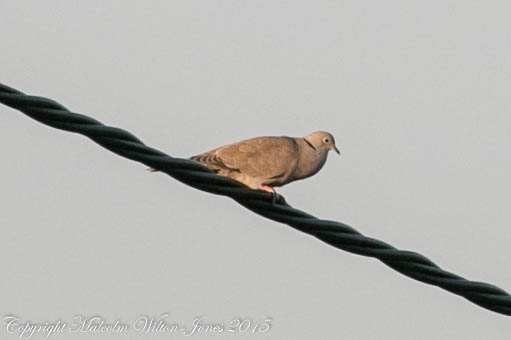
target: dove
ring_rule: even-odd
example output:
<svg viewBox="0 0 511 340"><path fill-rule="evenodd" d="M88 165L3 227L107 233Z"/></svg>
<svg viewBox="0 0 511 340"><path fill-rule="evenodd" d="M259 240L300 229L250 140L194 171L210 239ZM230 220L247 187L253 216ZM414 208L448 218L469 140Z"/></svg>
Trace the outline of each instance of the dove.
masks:
<svg viewBox="0 0 511 340"><path fill-rule="evenodd" d="M323 131L316 131L304 137L271 136L251 138L217 148L190 158L201 163L218 174L238 181L252 189L266 191L272 193L275 201L277 194L274 187L279 187L294 181L300 180L314 175L324 166L329 151L335 151L338 155L340 152L336 146L334 137L330 133ZM153 168L149 171L158 171Z"/></svg>

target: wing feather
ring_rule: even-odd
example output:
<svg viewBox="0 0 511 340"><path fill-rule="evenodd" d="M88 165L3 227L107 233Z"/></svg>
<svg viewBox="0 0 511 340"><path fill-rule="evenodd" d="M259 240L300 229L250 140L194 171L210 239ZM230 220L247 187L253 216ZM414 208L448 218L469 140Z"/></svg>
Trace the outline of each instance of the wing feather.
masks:
<svg viewBox="0 0 511 340"><path fill-rule="evenodd" d="M237 171L251 177L265 179L277 179L291 173L296 165L298 154L298 146L295 140L289 137L257 137L236 143L224 146L191 158L198 161L216 171Z"/></svg>

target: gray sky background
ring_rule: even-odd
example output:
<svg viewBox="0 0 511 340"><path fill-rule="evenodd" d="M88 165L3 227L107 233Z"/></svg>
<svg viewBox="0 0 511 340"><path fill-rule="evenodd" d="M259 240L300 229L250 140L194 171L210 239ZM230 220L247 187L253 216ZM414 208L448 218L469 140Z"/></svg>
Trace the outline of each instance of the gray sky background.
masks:
<svg viewBox="0 0 511 340"><path fill-rule="evenodd" d="M146 143L175 156L189 156L236 140L261 135L304 135L316 130L328 130L335 135L343 155L332 154L323 170L313 178L279 189L292 205L320 217L342 221L402 249L418 251L449 271L511 290L511 185L508 177L511 172L511 25L508 1L456 1L241 1L56 1L0 1L0 82L27 92L55 99L70 109L133 132ZM511 319L480 308L459 297L407 278L375 260L346 253L288 227L256 216L229 199L196 191L164 175L145 173L143 165L120 158L80 136L48 128L13 110L0 105L1 192L0 285L1 315L11 314L36 322L72 319L73 315L100 315L110 322L119 319L129 323L142 314L156 317L168 311L171 320L187 325L203 314L208 322L227 322L236 317L273 318L269 333L204 335L194 338L273 339L502 339L511 336ZM61 339L161 339L186 337L174 334L130 334L120 335L70 334L52 336ZM1 324L2 338L14 339Z"/></svg>

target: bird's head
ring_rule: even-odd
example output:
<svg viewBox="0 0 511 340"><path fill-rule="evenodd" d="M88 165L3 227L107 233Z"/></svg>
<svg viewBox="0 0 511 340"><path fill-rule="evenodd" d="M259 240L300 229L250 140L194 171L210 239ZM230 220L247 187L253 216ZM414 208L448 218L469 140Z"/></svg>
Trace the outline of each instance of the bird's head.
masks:
<svg viewBox="0 0 511 340"><path fill-rule="evenodd" d="M304 138L318 150L335 151L338 155L340 152L336 146L334 137L330 133L323 131L319 131L309 134Z"/></svg>

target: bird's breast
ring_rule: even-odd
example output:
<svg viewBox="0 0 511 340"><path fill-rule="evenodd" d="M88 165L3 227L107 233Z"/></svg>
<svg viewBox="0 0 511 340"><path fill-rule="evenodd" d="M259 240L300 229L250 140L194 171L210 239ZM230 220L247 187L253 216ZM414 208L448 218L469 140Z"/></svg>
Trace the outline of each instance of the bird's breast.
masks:
<svg viewBox="0 0 511 340"><path fill-rule="evenodd" d="M294 171L291 175L292 180L297 180L306 178L314 175L319 172L326 162L327 154L326 150L317 151L304 149L306 150L300 156L297 163L296 167Z"/></svg>

